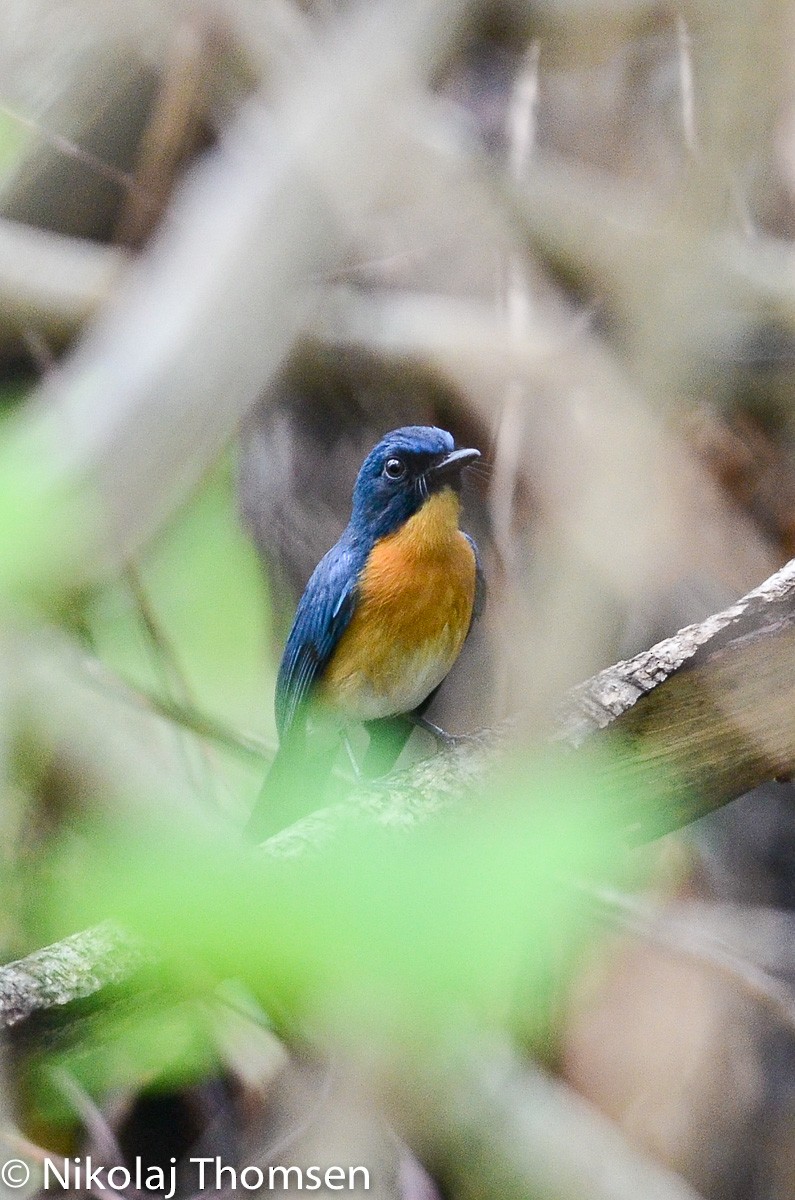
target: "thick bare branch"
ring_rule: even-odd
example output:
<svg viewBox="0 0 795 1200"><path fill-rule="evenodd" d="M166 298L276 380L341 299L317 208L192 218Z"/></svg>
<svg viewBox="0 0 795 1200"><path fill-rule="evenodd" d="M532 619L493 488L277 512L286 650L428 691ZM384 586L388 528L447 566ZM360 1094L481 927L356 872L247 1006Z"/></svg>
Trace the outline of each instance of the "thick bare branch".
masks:
<svg viewBox="0 0 795 1200"><path fill-rule="evenodd" d="M76 1001L86 999L101 989L128 979L145 961L145 953L139 944L108 921L38 951L21 960L4 966L0 972L0 1027L12 1027L41 1012L64 1007Z"/></svg>
<svg viewBox="0 0 795 1200"><path fill-rule="evenodd" d="M795 560L791 560L770 578L729 608L697 624L685 627L672 636L630 659L613 665L572 690L560 710L558 736L575 745L580 744L585 736L605 727L631 709L640 698L665 682L700 652L700 660L720 649L730 635L733 640L766 632L771 624L788 614L795 620Z"/></svg>
<svg viewBox="0 0 795 1200"><path fill-rule="evenodd" d="M0 339L19 339L26 329L31 329L54 344L59 344L75 333L109 296L122 271L127 256L115 249L74 238L70 238L0 218Z"/></svg>

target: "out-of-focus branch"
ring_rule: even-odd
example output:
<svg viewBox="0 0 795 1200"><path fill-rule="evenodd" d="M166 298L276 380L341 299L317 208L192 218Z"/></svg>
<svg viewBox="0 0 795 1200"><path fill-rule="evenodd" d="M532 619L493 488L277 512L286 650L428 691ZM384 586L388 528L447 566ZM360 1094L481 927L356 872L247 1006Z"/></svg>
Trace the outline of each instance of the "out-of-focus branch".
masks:
<svg viewBox="0 0 795 1200"><path fill-rule="evenodd" d="M363 210L390 170L384 135L390 121L360 118L378 135L378 154L370 154L366 135L354 155L341 131L355 126L376 92L384 105L382 83L358 76L353 97L338 86L344 72L335 70L330 92L316 86L312 55L306 52L308 88L294 87L266 118L265 110L247 109L174 199L168 224L119 304L101 316L98 328L72 362L46 387L45 400L66 404L70 434L62 446L77 475L96 470L112 512L135 544L176 504L270 378L300 329L313 329L313 305L303 283L333 269L342 252L338 231L330 226L338 168L362 190L347 188L342 208L353 222L358 204ZM449 136L400 148L423 187L444 175L448 189L463 177L480 195L484 211L496 207L488 223L530 235L541 253L596 276L600 294L613 294L635 310L637 297L625 288L627 276L650 277L664 244L689 242L685 219L666 218L648 197L578 164L542 157L522 185L489 169L467 148ZM701 238L702 274L724 278L726 291L748 298L750 312L770 302L795 314L795 294L768 243L731 245ZM664 460L654 420L631 421L619 411L603 439L626 459L642 452L647 463ZM590 356L579 354L583 378L599 380L598 395L622 396L627 384ZM437 304L434 324L426 323L421 351L435 359L444 356L444 332L461 313L445 315ZM315 192L307 184L302 147L311 121L318 122L312 145L324 147L324 161L312 168L320 185ZM593 473L610 475L611 464L598 462L570 476L582 480L583 510L592 512ZM408 80L416 44L404 53L393 38L387 59L375 52L373 61L398 63ZM386 329L377 308L370 324L400 350L401 330ZM626 507L644 515L658 498L650 484L646 502ZM666 494L681 498L688 490L673 485ZM588 523L582 539L594 551ZM581 509L574 505L572 527L577 527ZM539 462L558 462L556 457L539 453ZM130 486L122 506L112 500ZM645 577L645 570L629 570L629 578ZM656 431L650 440L644 433L650 422ZM533 351L535 371L544 354ZM213 211L212 229L207 230L206 213ZM370 27L356 36L377 36ZM404 324L403 338L416 335ZM622 535L624 546L639 539Z"/></svg>
<svg viewBox="0 0 795 1200"><path fill-rule="evenodd" d="M26 329L31 329L52 343L59 344L78 331L108 298L121 275L127 256L118 250L87 241L66 237L0 218L0 339L18 339Z"/></svg>
<svg viewBox="0 0 795 1200"><path fill-rule="evenodd" d="M456 1194L467 1195L477 1162L478 1195L499 1200L538 1194L563 1200L582 1197L591 1200L634 1200L639 1193L650 1200L698 1200L697 1194L680 1179L633 1149L614 1126L563 1084L503 1053L465 1057L457 1050L455 1064L430 1071L427 1062L416 1060L400 1077L407 1085L405 1093L393 1073L387 1089L388 1100L398 1125L429 1165L453 1183ZM146 961L142 950L108 923L74 936L0 969L0 1026L10 1028L38 1012L64 1008L130 976ZM418 1086L423 1094L423 1105L416 1104Z"/></svg>
<svg viewBox="0 0 795 1200"><path fill-rule="evenodd" d="M686 215L666 215L651 195L580 162L558 157L548 152L535 160L531 177L520 189L507 174L479 174L482 182L531 239L542 255L567 270L596 283L601 291L616 299L628 288L628 281L643 272L654 272L666 245L683 244L689 235ZM788 326L795 326L795 287L793 283L793 255L792 244L761 235L753 238L713 230L693 249L693 259L702 273L708 272L721 281L724 294L741 301L741 315L751 319L773 312ZM725 308L722 313L729 335L736 327L737 310ZM695 331L690 350L696 349Z"/></svg>
<svg viewBox="0 0 795 1200"><path fill-rule="evenodd" d="M221 719L205 711L189 701L182 701L129 684L91 655L86 654L77 659L85 683L92 685L98 692L137 710L156 715L207 742L231 752L242 759L265 768L272 758L275 747L264 738L255 733L234 728Z"/></svg>
<svg viewBox="0 0 795 1200"><path fill-rule="evenodd" d="M668 905L663 915L665 921L676 927L685 926L699 930L714 943L722 946L766 972L795 980L795 914L790 910L762 905L688 900Z"/></svg>
<svg viewBox="0 0 795 1200"><path fill-rule="evenodd" d="M608 922L676 955L688 958L723 977L768 1011L790 1031L795 1031L795 994L789 984L783 983L754 961L747 948L739 949L734 945L736 934L725 914L721 935L699 918L699 905L686 905L679 908L657 907L635 896L610 889L587 887L587 895ZM763 930L770 920L764 910L754 914ZM785 931L787 941L791 936L791 921Z"/></svg>
<svg viewBox="0 0 795 1200"><path fill-rule="evenodd" d="M131 553L188 492L276 371L308 317L313 295L307 281L338 264L346 250L348 229L370 207L396 169L401 134L395 123L394 100L431 72L456 39L472 0L413 0L409 3L356 8L330 27L324 43L270 108L253 101L243 107L215 148L193 170L171 201L169 219L129 276L113 307L103 312L69 362L42 388L40 409L50 437L53 412L62 420L59 471L67 485L81 480L95 486L107 524L104 538L85 555L88 574Z"/></svg>
<svg viewBox="0 0 795 1200"><path fill-rule="evenodd" d="M274 747L255 734L243 732L232 727L192 705L150 693L124 688L124 696L134 705L148 709L183 729L195 734L201 739L226 749L248 761L263 765L263 769L273 756Z"/></svg>
<svg viewBox="0 0 795 1200"><path fill-rule="evenodd" d="M698 1194L680 1177L654 1162L628 1143L616 1127L567 1086L526 1063L520 1063L510 1050L500 1045L473 1050L470 1043L469 1052L458 1046L446 1062L438 1056L414 1057L409 1068L394 1066L385 1089L397 1126L428 1167L459 1197L479 1196L485 1200L525 1200L529 1197L563 1200L698 1200Z"/></svg>
<svg viewBox="0 0 795 1200"><path fill-rule="evenodd" d="M115 239L121 245L140 246L161 218L178 170L199 140L202 97L202 67L207 55L206 37L195 23L186 20L177 26L164 64L161 85L148 123L142 138L135 174L135 186L126 193Z"/></svg>
<svg viewBox="0 0 795 1200"><path fill-rule="evenodd" d="M515 378L535 400L522 411L521 461L523 476L542 513L549 515L561 540L607 584L613 596L638 601L653 569L656 585L665 591L668 581L701 575L720 582L731 596L771 571L776 563L754 524L732 505L689 448L631 387L624 371L584 316L564 318L535 305L523 339L512 337L503 316L484 304L424 294L339 287L328 290L312 330L326 347L356 347L398 361L407 358L428 364L456 387L488 428L494 417L494 389ZM544 402L544 397L567 395L574 387L589 397L584 420L565 419L566 406ZM545 646L534 645L533 672L545 681L561 677L567 684L578 677L544 658ZM621 477L631 496L605 484ZM649 542L649 513L654 512L655 538ZM565 649L556 638L553 642L558 661ZM723 552L727 539L731 539L733 555ZM628 477L627 462L637 468ZM557 591L549 604L560 603Z"/></svg>

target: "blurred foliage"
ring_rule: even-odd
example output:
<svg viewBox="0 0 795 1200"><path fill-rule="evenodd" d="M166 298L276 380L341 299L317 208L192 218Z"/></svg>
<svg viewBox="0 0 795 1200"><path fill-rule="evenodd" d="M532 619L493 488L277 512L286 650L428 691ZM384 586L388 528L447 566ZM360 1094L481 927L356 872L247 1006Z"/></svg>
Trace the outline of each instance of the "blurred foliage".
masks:
<svg viewBox="0 0 795 1200"><path fill-rule="evenodd" d="M501 701L529 703L528 742L572 680L700 616L761 579L795 535L791 405L792 282L752 256L764 239L777 269L794 231L790 70L776 66L792 17L741 5L684 10L630 5L477 6L466 20L447 4L420 55L398 5L384 7L386 35L364 5L339 5L351 23L334 30L335 3L272 6L227 4L200 19L154 0L142 7L56 5L64 20L39 31L47 5L20 5L17 36L0 45L0 66L18 85L0 92L0 186L26 158L5 217L52 231L43 269L80 260L88 273L60 313L41 279L29 303L30 327L1 326L6 379L19 359L44 382L31 404L26 383L0 387L0 706L14 707L14 642L41 651L24 704L44 710L19 739L11 719L0 738L3 786L0 943L15 953L111 916L155 945L161 964L147 980L108 989L66 1033L33 1053L34 1107L43 1123L71 1123L75 1110L52 1089L52 1070L62 1065L102 1104L106 1096L211 1076L222 1069L218 1013L239 988L249 1045L269 1020L291 1041L321 1034L412 1050L469 1024L506 1033L539 1054L567 1035L566 986L597 945L589 884L645 885L644 860L628 856L622 833L665 781L585 758L562 763L517 756L462 805L406 835L342 818L333 840L292 861L243 846L238 832L265 766L187 728L193 714L273 741L271 595L239 521L229 448L184 500L262 393L261 428L242 437L264 470L244 502L264 556L301 581L349 508L347 478L379 431L410 420L444 423L490 453L492 473L478 532L491 588L481 661L451 689L469 693L471 726L489 721L487 660ZM643 1126L649 1056L630 1051L623 1018L641 989L634 978L610 1012L605 1067L581 1072L599 1104L601 1079L633 1059L615 1109ZM721 1157L689 1110L671 1117L664 1094L645 1139L664 1160L692 1127L696 1160ZM667 1041L715 1016L675 985L658 996ZM319 336L317 382L278 380L278 365L304 335ZM310 280L333 313L314 330L292 303ZM334 389L332 364L361 353L374 363L366 381ZM731 257L740 223L758 275L747 297ZM305 48L329 34L335 60L314 79ZM692 425L682 442L658 438L661 412L677 412ZM118 253L134 207L153 240ZM61 321L81 343L64 354L41 333ZM36 122L17 121L1 107L24 94ZM445 380L422 395L417 360ZM732 1049L739 1037L720 1012L712 1023ZM10 259L0 281L13 299L18 264ZM143 270L129 290L125 271L140 249ZM150 697L173 703L172 717L151 714ZM259 106L239 118L251 86ZM118 560L149 538L124 569ZM758 196L741 182L753 168Z"/></svg>
<svg viewBox="0 0 795 1200"><path fill-rule="evenodd" d="M64 482L57 469L56 433L49 415L39 412L33 421L14 407L20 400L20 388L13 385L5 390L0 423L0 601L17 605L27 612L40 606L51 609L64 603L79 584L85 548L100 519L101 508L95 496L74 481Z"/></svg>
<svg viewBox="0 0 795 1200"><path fill-rule="evenodd" d="M207 1008L172 997L168 1005L163 998L148 1001L138 993L132 1005L95 1014L87 1020L84 1035L65 1048L53 1046L33 1060L29 1077L30 1100L44 1126L50 1129L75 1127L74 1099L54 1085L58 1072L65 1070L88 1095L100 1097L133 1089L175 1089L218 1071L219 1057L215 1049L214 1020Z"/></svg>
<svg viewBox="0 0 795 1200"><path fill-rule="evenodd" d="M31 132L24 122L20 121L12 113L5 111L0 105L0 182L4 175L11 171L23 154L31 137Z"/></svg>
<svg viewBox="0 0 795 1200"><path fill-rule="evenodd" d="M171 653L188 696L200 709L227 719L231 725L247 729L272 730L272 683L262 665L270 660L268 641L269 625L266 582L251 545L242 532L236 512L232 460L228 455L210 474L197 494L150 546L136 568L154 622ZM99 656L125 679L147 691L161 692L167 667L159 646L153 645L128 579L110 581L90 602L85 619Z"/></svg>
<svg viewBox="0 0 795 1200"><path fill-rule="evenodd" d="M47 887L41 887L43 936L52 937L109 915L156 944L172 987L200 994L227 977L241 981L269 1014L291 1031L333 1023L338 1034L418 1044L462 1018L513 1032L541 1047L549 1036L555 996L591 928L590 904L581 884L626 877L626 860L603 816L616 801L594 766L519 764L498 776L465 808L400 838L392 831L347 824L331 843L298 860L281 860L243 846L223 829L175 824L164 796L162 816L149 827L89 823L80 840L67 839L61 860L55 854Z"/></svg>

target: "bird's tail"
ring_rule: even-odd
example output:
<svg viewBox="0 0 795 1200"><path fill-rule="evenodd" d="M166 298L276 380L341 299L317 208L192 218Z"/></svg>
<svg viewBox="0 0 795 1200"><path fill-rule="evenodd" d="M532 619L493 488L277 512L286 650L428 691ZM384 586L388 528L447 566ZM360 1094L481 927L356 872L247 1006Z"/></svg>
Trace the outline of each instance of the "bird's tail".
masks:
<svg viewBox="0 0 795 1200"><path fill-rule="evenodd" d="M339 798L334 792L333 769L341 731L337 729L327 737L320 736L317 730L313 732L311 752L303 732L295 731L281 742L243 832L249 840L259 843L315 810L325 806ZM364 722L371 740L358 769L363 779L374 779L391 771L414 727L407 717L395 717Z"/></svg>
<svg viewBox="0 0 795 1200"><path fill-rule="evenodd" d="M280 744L244 829L244 837L256 843L260 843L328 802L336 746L331 752L321 753L314 749L308 753L305 737L286 739Z"/></svg>
<svg viewBox="0 0 795 1200"><path fill-rule="evenodd" d="M387 774L393 769L397 761L414 729L414 725L407 716L399 716L390 718L382 718L364 722L370 739L366 753L360 765L361 773L365 779L375 779Z"/></svg>

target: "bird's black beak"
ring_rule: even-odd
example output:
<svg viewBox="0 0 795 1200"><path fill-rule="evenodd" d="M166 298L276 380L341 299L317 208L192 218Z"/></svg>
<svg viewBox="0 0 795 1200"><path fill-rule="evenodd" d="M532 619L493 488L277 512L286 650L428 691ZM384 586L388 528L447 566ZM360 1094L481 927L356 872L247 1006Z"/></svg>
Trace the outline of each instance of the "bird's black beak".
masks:
<svg viewBox="0 0 795 1200"><path fill-rule="evenodd" d="M443 481L452 480L459 476L461 471L480 457L480 452L476 449L471 448L467 449L458 449L447 455L432 467L428 472L435 484Z"/></svg>

